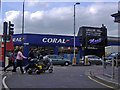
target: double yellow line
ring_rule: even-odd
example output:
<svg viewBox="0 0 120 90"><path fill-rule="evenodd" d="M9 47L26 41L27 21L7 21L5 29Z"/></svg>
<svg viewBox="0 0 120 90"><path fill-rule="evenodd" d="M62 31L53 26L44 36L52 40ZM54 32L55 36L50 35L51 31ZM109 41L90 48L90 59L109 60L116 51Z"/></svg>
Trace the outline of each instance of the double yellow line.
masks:
<svg viewBox="0 0 120 90"><path fill-rule="evenodd" d="M115 89L115 88L107 85L98 81L97 81L89 76L88 77L88 78L100 84L109 88Z"/></svg>

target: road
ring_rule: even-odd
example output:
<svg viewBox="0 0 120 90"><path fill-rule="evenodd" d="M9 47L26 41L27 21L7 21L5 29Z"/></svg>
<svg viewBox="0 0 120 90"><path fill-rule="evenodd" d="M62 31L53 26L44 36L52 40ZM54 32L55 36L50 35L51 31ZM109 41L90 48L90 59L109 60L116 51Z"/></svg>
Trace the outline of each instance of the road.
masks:
<svg viewBox="0 0 120 90"><path fill-rule="evenodd" d="M18 71L13 73L14 72L11 72L7 73L6 84L7 84L9 88L108 88L104 86L98 83L97 83L87 77L90 75L88 71L92 69L97 69L98 67L98 69L102 66L54 66L54 72L52 73L47 72L43 73L39 74L41 75L34 74L30 75L26 73L22 75L18 69Z"/></svg>

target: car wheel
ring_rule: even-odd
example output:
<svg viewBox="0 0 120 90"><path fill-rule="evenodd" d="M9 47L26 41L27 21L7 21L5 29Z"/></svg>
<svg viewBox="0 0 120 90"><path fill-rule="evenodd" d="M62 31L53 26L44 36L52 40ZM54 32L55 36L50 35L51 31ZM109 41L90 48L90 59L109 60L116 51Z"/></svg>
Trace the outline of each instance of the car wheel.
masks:
<svg viewBox="0 0 120 90"><path fill-rule="evenodd" d="M64 65L67 66L69 65L69 62L65 62Z"/></svg>

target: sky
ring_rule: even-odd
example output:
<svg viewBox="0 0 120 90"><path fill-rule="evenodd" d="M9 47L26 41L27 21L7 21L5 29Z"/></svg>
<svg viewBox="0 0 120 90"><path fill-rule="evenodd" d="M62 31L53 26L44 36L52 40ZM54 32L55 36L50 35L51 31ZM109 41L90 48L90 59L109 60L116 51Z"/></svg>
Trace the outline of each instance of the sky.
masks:
<svg viewBox="0 0 120 90"><path fill-rule="evenodd" d="M40 0L35 0L34 2L31 0L30 1L26 0L24 6L25 4L24 10L25 8L24 16L25 14L25 33L44 34L64 35L73 35L74 27L74 6L76 2L68 1L67 2L63 1L57 2L58 1L49 2L49 0L45 1L47 2L38 1ZM110 15L118 12L118 2L95 2L93 1L89 2L85 2L81 1L80 4L75 6L75 13L76 27L75 34L76 32L76 36L78 32L80 27L85 26L97 27L101 27L103 23L107 27L108 33L107 31L108 36L118 36L118 24L116 23L114 23L114 18ZM22 14L23 2L20 2L16 0L10 1L6 0L8 1L1 2L1 12L0 23L3 23L5 21L9 22L10 21L15 24L14 29L14 34L20 34L22 31ZM2 24L0 26L1 30L0 34L4 33L3 32L2 28L3 28Z"/></svg>

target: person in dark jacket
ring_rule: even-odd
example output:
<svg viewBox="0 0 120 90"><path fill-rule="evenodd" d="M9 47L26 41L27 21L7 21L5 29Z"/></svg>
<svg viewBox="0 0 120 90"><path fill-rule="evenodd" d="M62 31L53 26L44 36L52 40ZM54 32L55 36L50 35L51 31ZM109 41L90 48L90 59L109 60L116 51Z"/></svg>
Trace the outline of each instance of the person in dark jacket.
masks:
<svg viewBox="0 0 120 90"><path fill-rule="evenodd" d="M9 60L9 61L8 65L4 68L4 71L6 71L6 69L13 65L13 71L12 69L13 73L15 70L15 66L14 59L15 61L14 55L14 51L12 51L8 60Z"/></svg>
<svg viewBox="0 0 120 90"><path fill-rule="evenodd" d="M36 58L34 54L33 49L32 48L29 52L29 57L31 57L31 59Z"/></svg>

